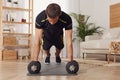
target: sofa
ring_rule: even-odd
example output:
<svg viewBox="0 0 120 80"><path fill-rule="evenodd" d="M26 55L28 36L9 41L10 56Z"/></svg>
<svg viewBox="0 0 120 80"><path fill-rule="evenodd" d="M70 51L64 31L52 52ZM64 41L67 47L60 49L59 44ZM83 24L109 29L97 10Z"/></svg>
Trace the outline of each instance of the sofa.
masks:
<svg viewBox="0 0 120 80"><path fill-rule="evenodd" d="M85 41L84 42L80 42L80 56L84 58L88 55L87 54L91 53L96 54L105 54L106 55L106 59L107 59L107 55L109 50L110 43L113 41L118 41L119 43L120 39L120 27L116 28L106 29L102 32L104 33L101 35L96 34L88 36L85 37Z"/></svg>

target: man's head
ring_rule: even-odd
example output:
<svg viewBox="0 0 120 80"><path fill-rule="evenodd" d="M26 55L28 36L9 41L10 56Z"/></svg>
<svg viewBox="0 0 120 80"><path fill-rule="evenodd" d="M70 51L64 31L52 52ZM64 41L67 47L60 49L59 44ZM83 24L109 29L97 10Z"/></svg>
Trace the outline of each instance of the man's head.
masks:
<svg viewBox="0 0 120 80"><path fill-rule="evenodd" d="M48 20L51 24L55 24L58 20L60 15L61 15L61 9L59 5L55 3L52 3L48 5L46 9L46 13Z"/></svg>

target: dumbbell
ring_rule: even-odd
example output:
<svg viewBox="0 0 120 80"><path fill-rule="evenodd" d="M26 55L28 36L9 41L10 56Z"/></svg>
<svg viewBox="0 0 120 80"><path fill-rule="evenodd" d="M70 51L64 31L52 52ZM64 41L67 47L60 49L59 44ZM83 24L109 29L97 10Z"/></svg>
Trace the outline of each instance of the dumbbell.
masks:
<svg viewBox="0 0 120 80"><path fill-rule="evenodd" d="M71 74L76 74L77 73L79 69L79 65L77 61L74 60L69 62L66 64L66 71Z"/></svg>
<svg viewBox="0 0 120 80"><path fill-rule="evenodd" d="M38 74L40 72L41 68L41 63L38 61L32 61L28 64L28 68L27 68L29 73L32 74Z"/></svg>

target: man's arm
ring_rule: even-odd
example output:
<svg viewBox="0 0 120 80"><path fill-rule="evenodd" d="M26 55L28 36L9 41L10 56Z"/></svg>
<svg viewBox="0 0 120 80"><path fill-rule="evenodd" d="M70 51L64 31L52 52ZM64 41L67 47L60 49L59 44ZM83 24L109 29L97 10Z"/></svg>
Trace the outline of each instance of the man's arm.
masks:
<svg viewBox="0 0 120 80"><path fill-rule="evenodd" d="M34 61L38 61L38 58L41 46L42 42L42 38L43 30L41 29L37 29L36 27L35 31L35 35L34 46Z"/></svg>
<svg viewBox="0 0 120 80"><path fill-rule="evenodd" d="M68 30L65 30L66 42L67 48L67 52L69 60L70 61L74 60L73 59L73 51L72 38L72 29Z"/></svg>

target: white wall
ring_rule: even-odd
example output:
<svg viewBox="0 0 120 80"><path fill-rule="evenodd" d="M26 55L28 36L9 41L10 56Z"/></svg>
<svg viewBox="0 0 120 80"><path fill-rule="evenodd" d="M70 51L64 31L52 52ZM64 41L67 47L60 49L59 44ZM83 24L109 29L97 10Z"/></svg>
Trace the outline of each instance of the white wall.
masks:
<svg viewBox="0 0 120 80"><path fill-rule="evenodd" d="M110 23L109 18L110 20L109 14L110 16L109 11L109 6L113 4L120 3L120 0L91 0L93 1L89 0L80 0L80 12L86 14L86 15L90 15L91 17L89 21L92 22L93 22L97 25L105 28L110 28L109 25L110 27Z"/></svg>
<svg viewBox="0 0 120 80"><path fill-rule="evenodd" d="M89 21L91 22L92 21L93 23L94 18L93 20L94 14L93 16L94 10L94 0L90 1L92 0L80 0L80 13L86 15L90 16L90 17Z"/></svg>
<svg viewBox="0 0 120 80"><path fill-rule="evenodd" d="M95 23L100 26L105 28L109 28L109 0L95 0L94 7L94 11L93 16L94 14Z"/></svg>
<svg viewBox="0 0 120 80"><path fill-rule="evenodd" d="M110 1L110 5L118 3L120 3L120 0L108 0Z"/></svg>

